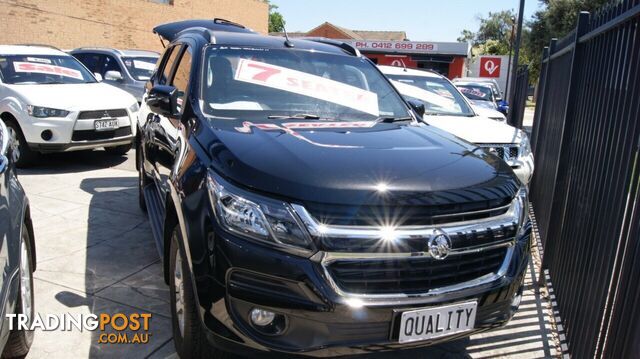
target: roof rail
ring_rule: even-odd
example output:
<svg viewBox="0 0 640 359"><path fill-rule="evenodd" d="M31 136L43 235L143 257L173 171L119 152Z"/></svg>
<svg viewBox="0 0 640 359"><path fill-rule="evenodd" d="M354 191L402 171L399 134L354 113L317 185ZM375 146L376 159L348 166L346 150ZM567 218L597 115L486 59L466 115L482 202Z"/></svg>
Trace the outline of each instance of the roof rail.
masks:
<svg viewBox="0 0 640 359"><path fill-rule="evenodd" d="M235 26L241 28L246 28L246 27L238 23L230 21L225 19L219 18L214 18L214 23L219 24Z"/></svg>
<svg viewBox="0 0 640 359"><path fill-rule="evenodd" d="M104 50L115 51L122 55L122 52L118 49L109 47L91 46L86 46L82 47L79 47L72 50L72 51L77 50Z"/></svg>
<svg viewBox="0 0 640 359"><path fill-rule="evenodd" d="M339 41L321 37L304 37L301 39L335 46L340 48L354 56L360 57L361 55L359 50L353 46L347 43Z"/></svg>
<svg viewBox="0 0 640 359"><path fill-rule="evenodd" d="M25 46L40 47L44 47L49 48L60 51L63 51L58 48L52 45L45 44L29 43L23 43L19 44L15 44L14 46Z"/></svg>

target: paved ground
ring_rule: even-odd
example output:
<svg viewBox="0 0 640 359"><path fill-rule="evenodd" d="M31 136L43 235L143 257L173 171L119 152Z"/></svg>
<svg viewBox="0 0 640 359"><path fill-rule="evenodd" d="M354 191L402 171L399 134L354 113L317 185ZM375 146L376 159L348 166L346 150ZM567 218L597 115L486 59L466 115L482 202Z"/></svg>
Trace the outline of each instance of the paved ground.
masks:
<svg viewBox="0 0 640 359"><path fill-rule="evenodd" d="M39 268L35 274L36 309L40 314L86 313L149 312L153 314L150 331L150 344L98 344L97 333L73 331L37 331L29 358L125 357L130 358L147 357L158 358L175 357L171 335L169 316L168 291L161 277L160 264L146 218L137 205L137 180L132 152L126 157L111 157L100 151L45 156L43 160L44 165L25 171L20 171L19 177L31 201ZM466 340L421 350L372 356L371 358L495 358L500 357L539 358L556 356L544 301L529 275L521 310L507 327Z"/></svg>

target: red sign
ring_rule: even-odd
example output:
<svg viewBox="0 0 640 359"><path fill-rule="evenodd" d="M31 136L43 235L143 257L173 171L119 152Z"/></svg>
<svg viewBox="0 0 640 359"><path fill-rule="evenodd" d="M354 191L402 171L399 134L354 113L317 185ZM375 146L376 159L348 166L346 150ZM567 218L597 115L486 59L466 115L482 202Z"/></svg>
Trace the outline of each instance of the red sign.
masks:
<svg viewBox="0 0 640 359"><path fill-rule="evenodd" d="M496 78L500 77L501 61L502 59L498 57L482 57L480 60L480 66L479 77L487 77Z"/></svg>
<svg viewBox="0 0 640 359"><path fill-rule="evenodd" d="M377 65L384 65L400 67L413 68L417 68L417 62L413 60L408 56L396 55L381 55L383 56L378 56L378 60Z"/></svg>

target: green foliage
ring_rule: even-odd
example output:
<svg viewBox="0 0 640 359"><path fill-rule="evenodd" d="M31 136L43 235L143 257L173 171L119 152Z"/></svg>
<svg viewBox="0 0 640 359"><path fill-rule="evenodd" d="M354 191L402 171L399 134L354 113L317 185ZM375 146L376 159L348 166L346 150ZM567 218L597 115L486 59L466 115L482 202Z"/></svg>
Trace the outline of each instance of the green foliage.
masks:
<svg viewBox="0 0 640 359"><path fill-rule="evenodd" d="M489 12L488 17L479 17L480 25L478 31L474 32L466 29L462 31L461 35L457 40L461 42L471 42L474 54L505 55L509 53L509 44L514 20L515 16L513 10L505 10L497 12Z"/></svg>
<svg viewBox="0 0 640 359"><path fill-rule="evenodd" d="M271 34L271 32L280 32L284 31L286 23L282 14L277 11L278 7L277 5L273 4L268 0L264 0L265 3L269 4L269 19L268 30Z"/></svg>
<svg viewBox="0 0 640 359"><path fill-rule="evenodd" d="M612 0L540 0L544 8L536 12L533 16L531 20L526 23L529 30L528 34L523 34L523 49L529 56L530 73L532 81L537 81L539 76L542 52L543 48L549 45L551 38L555 37L559 39L565 36L573 30L576 26L579 11L588 11L593 14L605 4L612 2Z"/></svg>

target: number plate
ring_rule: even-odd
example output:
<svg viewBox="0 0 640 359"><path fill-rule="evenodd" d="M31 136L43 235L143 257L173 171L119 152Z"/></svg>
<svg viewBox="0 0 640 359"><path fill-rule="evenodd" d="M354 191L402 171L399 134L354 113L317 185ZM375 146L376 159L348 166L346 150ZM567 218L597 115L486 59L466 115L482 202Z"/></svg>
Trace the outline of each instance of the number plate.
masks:
<svg viewBox="0 0 640 359"><path fill-rule="evenodd" d="M466 302L446 306L415 310L403 312L401 316L399 339L400 343L432 339L458 333L464 332L474 328L477 306L477 302Z"/></svg>
<svg viewBox="0 0 640 359"><path fill-rule="evenodd" d="M117 129L119 127L117 119L109 119L105 120L98 120L94 121L94 127L96 131L100 131L111 130Z"/></svg>

